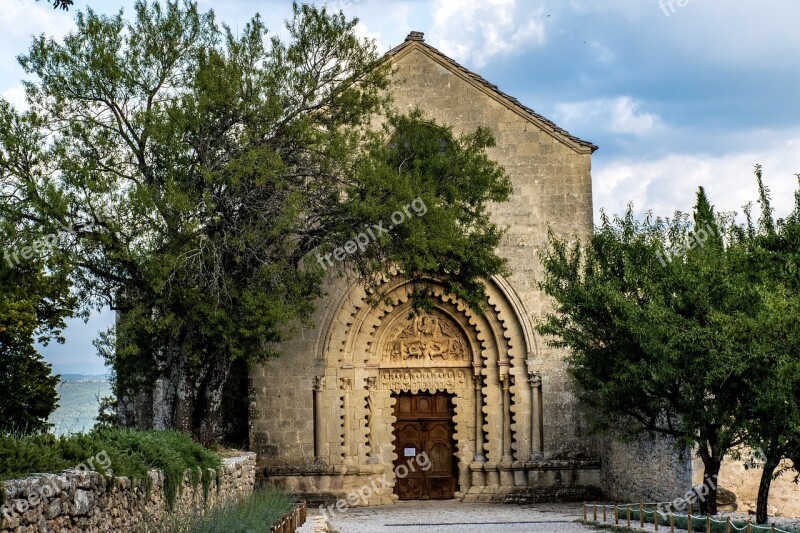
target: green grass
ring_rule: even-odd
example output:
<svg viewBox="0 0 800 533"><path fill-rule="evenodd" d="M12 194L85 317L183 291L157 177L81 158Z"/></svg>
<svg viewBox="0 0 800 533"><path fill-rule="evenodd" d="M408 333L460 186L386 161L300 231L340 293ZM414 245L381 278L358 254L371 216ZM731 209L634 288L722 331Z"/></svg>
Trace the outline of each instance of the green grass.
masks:
<svg viewBox="0 0 800 533"><path fill-rule="evenodd" d="M191 482L195 485L202 483L205 493L209 490L211 478L206 469L212 469L221 472L221 460L218 455L196 443L186 434L170 431L141 431L119 428L100 428L89 433L58 437L48 434L24 436L0 435L0 480L22 478L34 473L57 472L83 464L89 466L88 460L94 458L94 470L102 471L109 464L97 460L107 456L114 476L126 476L150 490L152 481L147 472L151 469L159 469L165 472L165 489L168 506L172 507L186 471L190 472Z"/></svg>
<svg viewBox="0 0 800 533"><path fill-rule="evenodd" d="M274 489L258 489L250 497L227 504L209 511L205 518L194 515L179 517L174 517L154 528L163 533L261 533L268 530L273 523L292 509L293 505L289 495Z"/></svg>

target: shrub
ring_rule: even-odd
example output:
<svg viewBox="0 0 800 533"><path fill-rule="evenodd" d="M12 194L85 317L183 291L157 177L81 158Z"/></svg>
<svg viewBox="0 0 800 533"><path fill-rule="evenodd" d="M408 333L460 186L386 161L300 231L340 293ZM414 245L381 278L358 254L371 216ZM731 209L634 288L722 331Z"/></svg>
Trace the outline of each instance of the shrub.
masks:
<svg viewBox="0 0 800 533"><path fill-rule="evenodd" d="M233 501L225 505L209 511L204 518L196 514L187 516L173 517L154 528L162 533L247 533L269 531L270 526L277 520L292 509L292 501L288 495L274 488L257 490L249 497Z"/></svg>
<svg viewBox="0 0 800 533"><path fill-rule="evenodd" d="M129 477L132 481L144 484L149 492L152 481L148 474L149 469L161 469L165 475L165 490L168 506L172 507L186 471L190 471L190 479L194 486L202 482L205 495L209 488L211 479L208 469L221 473L221 460L218 455L193 441L189 435L173 431L139 431L130 429L110 427L100 427L88 433L59 437L49 434L22 436L0 434L0 480L25 477L33 473L59 472L82 464L93 470L102 470L108 466L110 471L101 471L106 477L119 476ZM91 460L101 456L104 464L98 464L97 459Z"/></svg>

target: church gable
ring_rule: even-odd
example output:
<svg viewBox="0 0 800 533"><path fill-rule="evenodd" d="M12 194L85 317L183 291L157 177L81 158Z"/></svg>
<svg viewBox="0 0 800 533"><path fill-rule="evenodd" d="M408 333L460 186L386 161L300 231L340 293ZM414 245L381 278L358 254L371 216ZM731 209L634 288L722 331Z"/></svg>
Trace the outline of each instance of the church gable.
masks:
<svg viewBox="0 0 800 533"><path fill-rule="evenodd" d="M404 42L391 50L386 55L397 69L403 62L410 60L415 65L409 70L412 75L421 74L425 67L421 64L428 60L494 101L502 107L518 115L537 129L549 135L578 153L583 154L592 154L598 147L591 143L571 134L548 119L523 104L517 99L507 94L478 74L469 70L435 48L425 43L421 32L411 32ZM453 89L448 84L447 89Z"/></svg>

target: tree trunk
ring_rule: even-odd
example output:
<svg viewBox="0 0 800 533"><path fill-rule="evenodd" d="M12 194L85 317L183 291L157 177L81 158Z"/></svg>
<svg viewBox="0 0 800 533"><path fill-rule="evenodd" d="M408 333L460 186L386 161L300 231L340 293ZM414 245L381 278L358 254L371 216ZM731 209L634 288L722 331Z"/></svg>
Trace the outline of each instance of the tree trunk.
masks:
<svg viewBox="0 0 800 533"><path fill-rule="evenodd" d="M172 420L172 429L191 433L193 429L193 424L196 392L195 387L195 381L192 375L189 371L188 364L183 357L178 356L174 361L172 367L167 371L171 374L169 379L174 384L175 392L172 402L173 415Z"/></svg>
<svg viewBox="0 0 800 533"><path fill-rule="evenodd" d="M205 445L221 442L223 437L222 412L221 410L224 386L230 373L231 361L225 354L216 354L207 371L201 389L198 394L198 402L196 416L196 423L198 428L196 435L198 441Z"/></svg>
<svg viewBox="0 0 800 533"><path fill-rule="evenodd" d="M768 518L768 505L769 493L774 472L778 465L776 461L769 459L764 462L759 488L756 511L756 520L757 524L763 524L767 522Z"/></svg>
<svg viewBox="0 0 800 533"><path fill-rule="evenodd" d="M715 515L718 513L717 506L718 484L718 477L721 466L721 458L713 455L709 453L705 450L701 449L699 453L704 465L703 482L707 489L704 496L700 496L700 507L701 513L708 515Z"/></svg>

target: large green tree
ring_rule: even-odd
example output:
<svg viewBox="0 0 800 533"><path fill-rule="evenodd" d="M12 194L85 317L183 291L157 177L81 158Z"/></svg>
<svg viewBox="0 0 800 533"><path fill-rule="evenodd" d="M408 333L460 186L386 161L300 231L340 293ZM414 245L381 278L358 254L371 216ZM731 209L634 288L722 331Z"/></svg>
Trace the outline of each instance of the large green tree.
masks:
<svg viewBox="0 0 800 533"><path fill-rule="evenodd" d="M41 431L49 427L47 420L58 404L57 386L60 378L52 374L50 365L45 362L35 348L35 341L47 342L52 335L58 336L56 328L63 327L62 318L71 314L69 300L69 285L62 279L48 275L38 262L27 262L10 266L4 262L0 263L0 391L0 432L29 433Z"/></svg>
<svg viewBox="0 0 800 533"><path fill-rule="evenodd" d="M677 446L695 448L704 465L704 477L710 490L707 501L707 512L716 513L717 477L723 457L730 450L745 442L745 432L738 417L746 358L729 347L734 339L718 334L730 315L749 306L754 289L736 266L736 262L721 238L729 222L714 214L702 188L698 192L693 221L678 213L671 221L647 217L641 223L634 218L630 206L625 217L609 219L604 213L601 224L588 242L569 244L553 237L543 259L546 275L541 287L555 300L555 310L538 329L550 337L550 344L571 349L570 370L580 388L581 399L593 409L598 427L623 429L622 434L656 433L674 438Z"/></svg>
<svg viewBox="0 0 800 533"><path fill-rule="evenodd" d="M768 518L768 502L771 483L775 475L785 473L784 468L778 469L783 458L794 459L795 469L800 463L800 332L796 326L800 321L800 188L795 192L795 209L784 219L774 220L769 192L763 181L761 166L756 166L756 177L759 189L760 216L757 223L753 223L749 214L744 225L732 229L732 247L738 250L741 271L752 285L758 287L757 293L746 309L732 317L722 334L735 340L730 347L749 359L746 366L751 369L746 375L741 392L743 399L740 416L746 426L749 446L760 451L761 474L756 513L757 523L765 523Z"/></svg>
<svg viewBox="0 0 800 533"><path fill-rule="evenodd" d="M0 432L27 433L42 431L48 427L47 418L57 406L57 386L60 378L51 374L51 366L45 363L35 347L35 343L64 342L60 335L65 318L73 315L77 302L75 296L71 294L68 276L69 267L57 247L66 243L56 235L43 233L40 226L25 216L25 209L20 209L22 199L16 190L4 180L0 180L0 239L3 249L0 259L0 392ZM5 169L19 145L3 134L17 129L7 104L0 102L0 177L7 175Z"/></svg>
<svg viewBox="0 0 800 533"><path fill-rule="evenodd" d="M107 304L120 311L114 349L107 352L117 374L117 392L121 400L161 383L164 398L156 424L192 431L205 441L219 438L222 390L234 359L258 361L275 354L275 346L309 319L325 275L333 269L345 270L374 288L382 278L396 274L417 281L431 275L444 280L452 291L476 306L484 300L480 280L502 271L504 263L493 254L501 233L488 219L487 202L505 200L511 190L506 174L484 154L494 140L484 129L461 137L417 114L395 116L388 102L388 69L371 42L360 40L354 33L356 21L309 5L296 6L287 26L288 43L269 33L258 16L236 32L216 24L212 13L200 13L193 2L139 3L131 21L86 10L77 14L77 29L60 43L40 36L19 60L34 81L26 83L30 111L15 116L27 137L43 136L46 142L25 144L5 171L42 225L57 225L67 219L85 221L69 249L74 265L73 278L86 304ZM352 254L338 251L370 227L375 238ZM410 205L424 206L419 215L407 212L403 224L390 224L392 215ZM419 283L418 302L425 306L424 283ZM338 261L317 260L330 254ZM373 127L381 116L385 127Z"/></svg>

